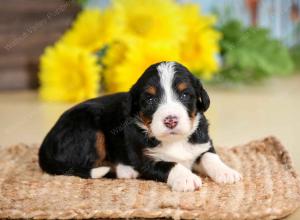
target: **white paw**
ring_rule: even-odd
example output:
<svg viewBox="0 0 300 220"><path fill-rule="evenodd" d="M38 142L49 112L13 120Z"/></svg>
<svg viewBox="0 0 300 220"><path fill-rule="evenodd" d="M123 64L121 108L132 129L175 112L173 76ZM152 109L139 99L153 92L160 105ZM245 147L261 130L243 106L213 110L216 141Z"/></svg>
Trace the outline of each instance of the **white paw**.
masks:
<svg viewBox="0 0 300 220"><path fill-rule="evenodd" d="M116 168L116 172L117 178L132 179L134 179L138 177L138 172L133 169L133 167L127 165L119 164L118 164Z"/></svg>
<svg viewBox="0 0 300 220"><path fill-rule="evenodd" d="M200 177L191 172L191 171L182 165L180 164L176 164L171 170L168 177L167 184L171 187L173 191L181 191L185 192L190 191L194 191L200 188L202 184Z"/></svg>
<svg viewBox="0 0 300 220"><path fill-rule="evenodd" d="M210 176L215 182L220 183L234 183L239 181L243 178L242 177L238 172L231 168L225 165L223 166L225 167L220 167L211 172Z"/></svg>
<svg viewBox="0 0 300 220"><path fill-rule="evenodd" d="M110 167L99 167L91 169L90 173L91 177L91 178L95 179L96 178L101 178L107 174L110 170Z"/></svg>
<svg viewBox="0 0 300 220"><path fill-rule="evenodd" d="M242 177L238 172L224 164L217 154L213 153L206 153L201 160L201 163L207 175L212 178L215 182L220 183L232 183L240 181Z"/></svg>

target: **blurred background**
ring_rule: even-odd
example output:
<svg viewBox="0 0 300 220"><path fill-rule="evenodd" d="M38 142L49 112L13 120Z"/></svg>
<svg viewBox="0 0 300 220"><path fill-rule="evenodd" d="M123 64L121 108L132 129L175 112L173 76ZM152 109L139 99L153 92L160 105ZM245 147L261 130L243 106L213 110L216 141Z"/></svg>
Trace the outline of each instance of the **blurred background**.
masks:
<svg viewBox="0 0 300 220"><path fill-rule="evenodd" d="M211 136L217 146L230 146L240 144L269 135L277 136L289 149L300 171L300 152L297 139L300 129L300 0L221 0L217 1L201 0L190 1L186 0L81 0L75 1L53 0L49 1L33 0L12 0L1 2L0 17L0 146L20 143L40 143L45 135L63 111L76 103L102 94L128 90L135 81L150 64L164 60L174 60L182 63L204 82L211 98L211 107L207 114L210 124Z"/></svg>

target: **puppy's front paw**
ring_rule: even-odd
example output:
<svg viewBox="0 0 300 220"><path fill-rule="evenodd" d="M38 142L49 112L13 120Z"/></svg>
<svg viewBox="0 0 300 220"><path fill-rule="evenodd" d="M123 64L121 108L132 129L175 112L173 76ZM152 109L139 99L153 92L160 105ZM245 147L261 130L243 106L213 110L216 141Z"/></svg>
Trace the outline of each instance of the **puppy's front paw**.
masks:
<svg viewBox="0 0 300 220"><path fill-rule="evenodd" d="M168 177L167 184L171 187L173 191L181 191L185 192L190 191L194 191L200 188L202 184L200 177L191 172L191 171L182 165L180 164L176 164L171 170Z"/></svg>
<svg viewBox="0 0 300 220"><path fill-rule="evenodd" d="M238 172L224 164L217 154L208 152L203 155L201 162L202 166L206 172L207 175L212 178L215 182L220 183L232 183L240 181L242 177Z"/></svg>
<svg viewBox="0 0 300 220"><path fill-rule="evenodd" d="M224 164L223 166L219 166L218 168L214 169L210 172L210 176L215 182L220 183L234 183L239 181L243 178L242 177L238 172L233 169L229 167Z"/></svg>

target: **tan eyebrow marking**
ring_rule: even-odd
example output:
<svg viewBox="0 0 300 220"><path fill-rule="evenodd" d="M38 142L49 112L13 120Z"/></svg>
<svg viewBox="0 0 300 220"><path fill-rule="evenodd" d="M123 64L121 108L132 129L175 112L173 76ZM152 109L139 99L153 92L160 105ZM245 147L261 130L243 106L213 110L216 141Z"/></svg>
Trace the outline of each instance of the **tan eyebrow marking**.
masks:
<svg viewBox="0 0 300 220"><path fill-rule="evenodd" d="M148 88L147 86L146 92L152 95L156 95L156 88L153 86L149 86Z"/></svg>
<svg viewBox="0 0 300 220"><path fill-rule="evenodd" d="M179 91L183 91L184 90L188 87L187 83L183 82L181 84L180 82L177 86L177 88Z"/></svg>

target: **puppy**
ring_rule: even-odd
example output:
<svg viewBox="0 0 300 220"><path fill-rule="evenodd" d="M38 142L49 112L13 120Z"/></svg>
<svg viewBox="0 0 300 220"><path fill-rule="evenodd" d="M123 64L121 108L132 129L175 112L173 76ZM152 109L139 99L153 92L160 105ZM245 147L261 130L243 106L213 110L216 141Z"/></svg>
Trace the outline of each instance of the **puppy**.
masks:
<svg viewBox="0 0 300 220"><path fill-rule="evenodd" d="M129 92L109 95L89 100L75 106L65 112L46 136L40 148L39 155L39 162L41 169L50 174L59 175L73 175L85 178L138 178L166 182L174 191L193 191L201 187L201 178L192 171L199 172L208 176L218 183L231 183L241 180L241 175L223 163L215 151L208 133L208 123L203 113L209 108L210 102L209 96L198 79L191 74L187 68L177 62L161 62L152 65L146 70Z"/></svg>

